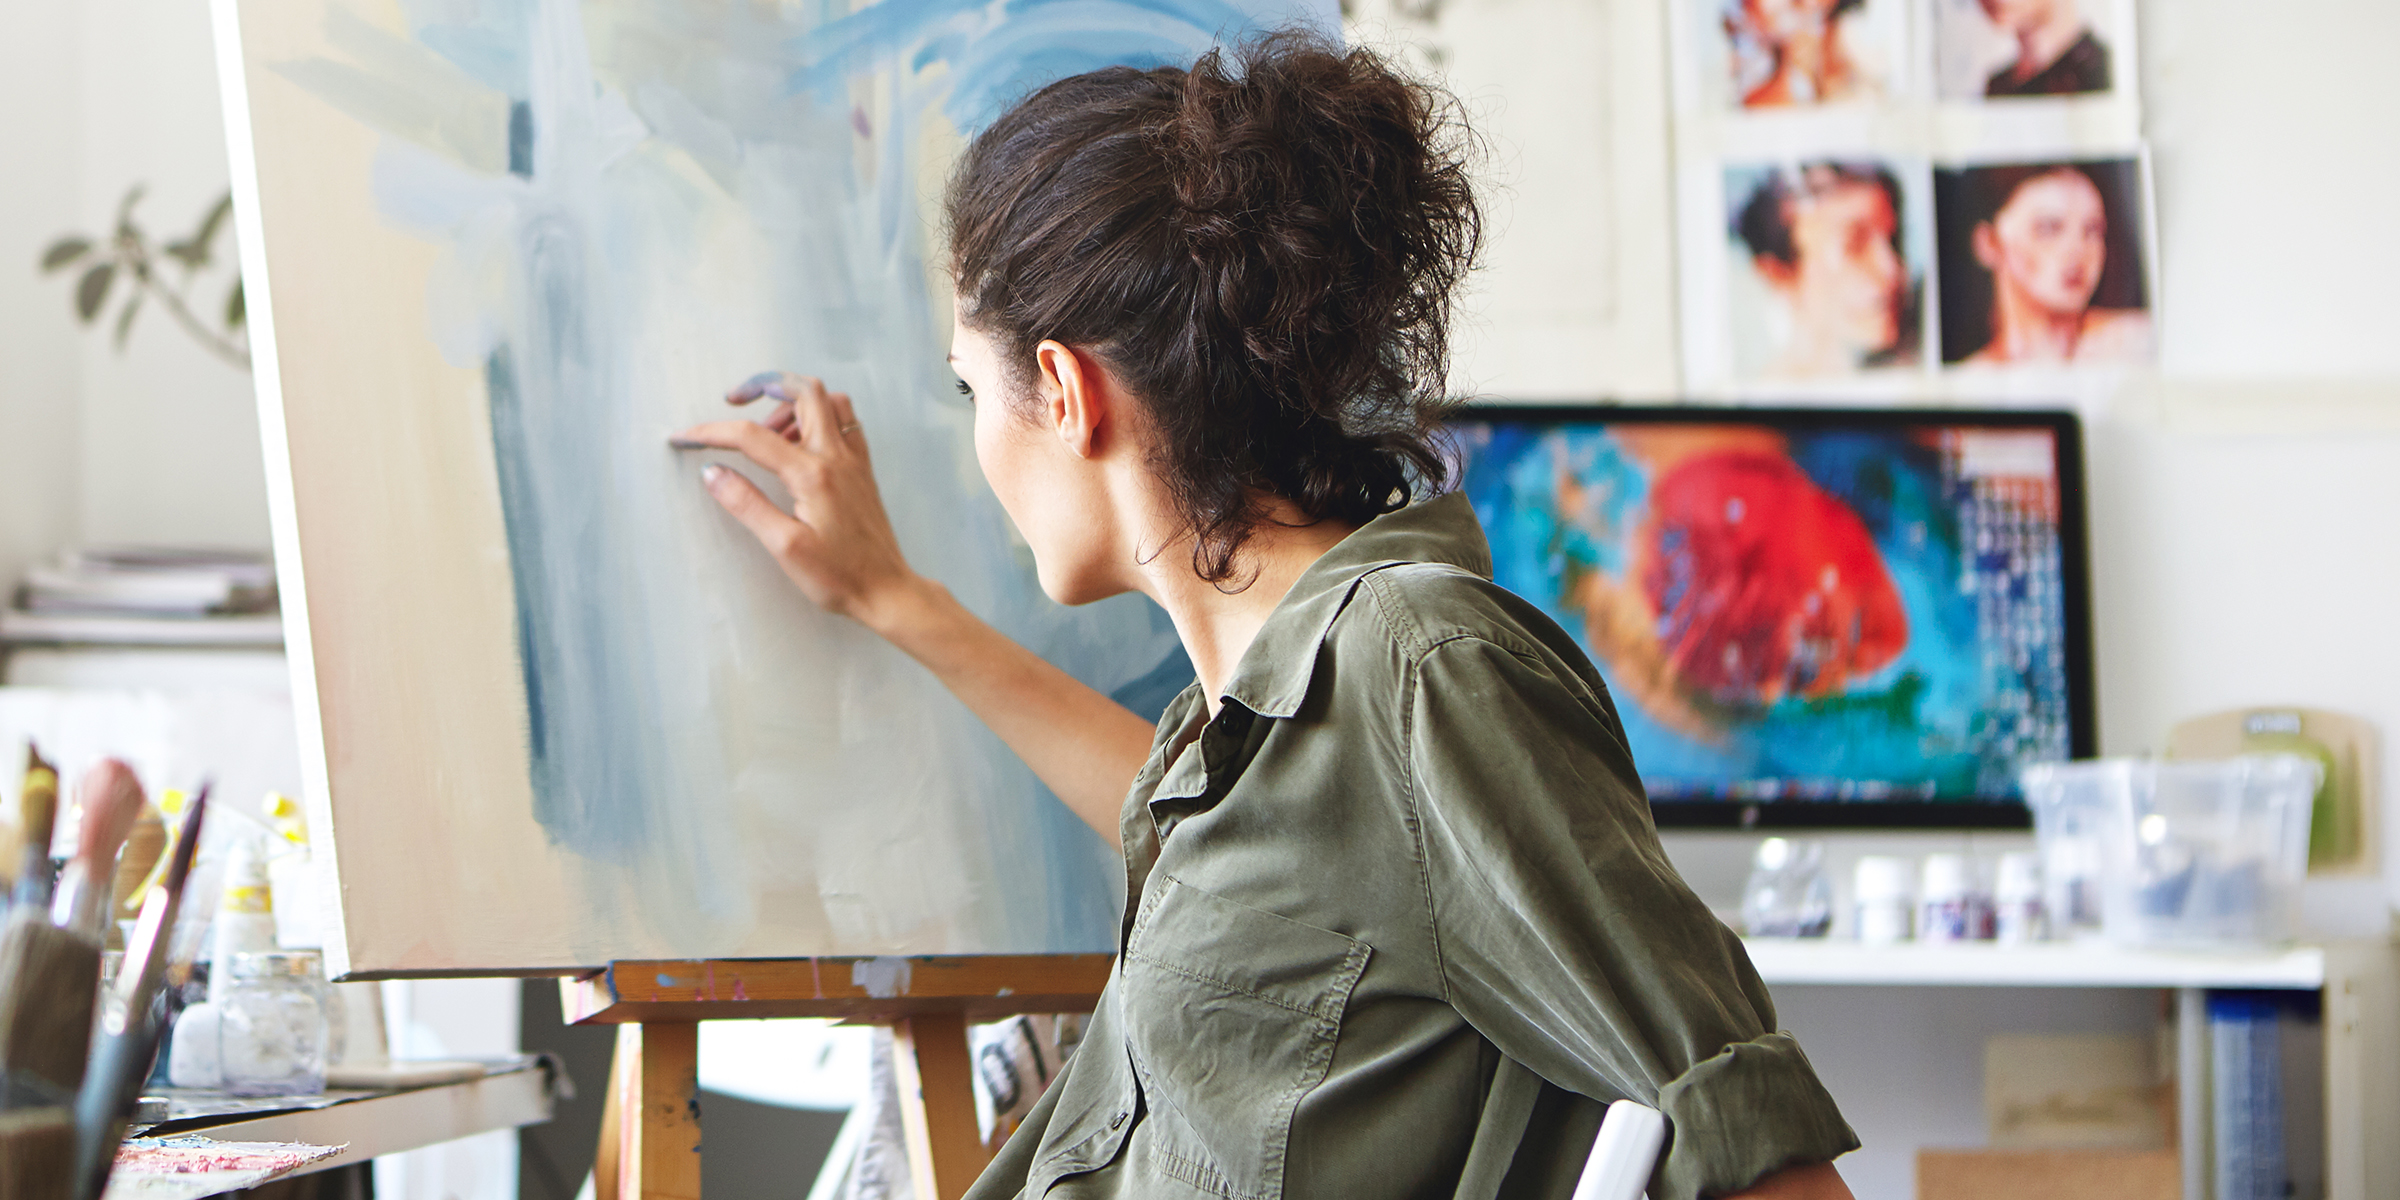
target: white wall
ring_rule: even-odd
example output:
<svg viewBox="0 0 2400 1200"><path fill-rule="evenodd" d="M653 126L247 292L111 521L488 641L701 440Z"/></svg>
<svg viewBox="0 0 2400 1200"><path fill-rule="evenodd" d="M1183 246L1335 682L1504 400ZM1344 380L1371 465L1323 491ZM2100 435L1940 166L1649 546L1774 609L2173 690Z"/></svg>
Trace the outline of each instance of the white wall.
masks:
<svg viewBox="0 0 2400 1200"><path fill-rule="evenodd" d="M162 240L186 233L227 181L205 3L192 0L84 0L75 4L14 4L0 21L0 204L0 588L13 584L27 564L75 541L184 542L264 548L268 538L256 420L248 375L199 349L152 304L139 316L124 355L112 349L108 317L92 329L79 326L69 311L75 273L43 277L34 268L41 248L64 232L106 233L121 195L135 181L150 185L136 216ZM196 297L206 314L222 307L221 281Z"/></svg>
<svg viewBox="0 0 2400 1200"><path fill-rule="evenodd" d="M23 567L72 535L77 515L79 441L78 372L64 280L36 277L36 261L51 237L83 219L73 183L79 172L79 132L73 119L81 25L70 5L32 4L12 8L0 39L0 163L8 164L0 182L0 588L17 579Z"/></svg>
<svg viewBox="0 0 2400 1200"><path fill-rule="evenodd" d="M76 338L82 423L76 538L94 542L170 542L266 548L268 528L257 422L249 375L202 350L153 305L146 305L122 355L113 348L106 322ZM101 229L129 184L145 181L149 190L135 211L147 229L164 239L187 233L225 188L228 177L207 5L199 0L83 0L59 7L78 15L85 55L73 102L83 143L76 169L76 221L82 229ZM232 272L219 269L193 299L204 320L219 313ZM230 231L218 247L225 263L234 259Z"/></svg>

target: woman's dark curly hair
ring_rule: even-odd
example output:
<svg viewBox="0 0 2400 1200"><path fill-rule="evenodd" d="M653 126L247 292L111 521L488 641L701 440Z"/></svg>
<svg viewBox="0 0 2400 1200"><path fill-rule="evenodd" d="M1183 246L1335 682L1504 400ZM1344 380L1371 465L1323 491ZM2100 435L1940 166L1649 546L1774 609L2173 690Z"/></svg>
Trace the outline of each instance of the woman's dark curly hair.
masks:
<svg viewBox="0 0 2400 1200"><path fill-rule="evenodd" d="M1035 348L1046 339L1094 352L1145 405L1155 434L1153 465L1194 537L1193 564L1200 577L1224 586L1271 496L1287 498L1309 519L1360 523L1405 505L1419 486L1438 491L1448 474L1434 440L1445 411L1450 293L1476 260L1482 229L1465 156L1470 138L1447 95L1403 78L1371 51L1335 49L1312 34L1285 30L1202 56L1189 70L1114 68L1066 78L1029 95L973 140L945 195L952 265L963 322L998 341L1017 396L1029 397Z"/></svg>

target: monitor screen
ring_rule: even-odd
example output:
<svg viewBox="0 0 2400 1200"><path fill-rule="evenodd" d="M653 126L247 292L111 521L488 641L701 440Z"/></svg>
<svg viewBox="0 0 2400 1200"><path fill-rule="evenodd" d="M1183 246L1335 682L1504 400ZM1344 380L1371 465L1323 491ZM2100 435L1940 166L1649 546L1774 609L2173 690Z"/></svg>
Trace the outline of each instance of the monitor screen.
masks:
<svg viewBox="0 0 2400 1200"><path fill-rule="evenodd" d="M2022 827L2029 822L2015 782L2019 767L2094 753L2078 422L2062 411L1543 407L1466 408L1452 422L1458 478L1490 538L1497 582L1538 605L1582 642L1608 682L1645 786L1661 825Z"/></svg>

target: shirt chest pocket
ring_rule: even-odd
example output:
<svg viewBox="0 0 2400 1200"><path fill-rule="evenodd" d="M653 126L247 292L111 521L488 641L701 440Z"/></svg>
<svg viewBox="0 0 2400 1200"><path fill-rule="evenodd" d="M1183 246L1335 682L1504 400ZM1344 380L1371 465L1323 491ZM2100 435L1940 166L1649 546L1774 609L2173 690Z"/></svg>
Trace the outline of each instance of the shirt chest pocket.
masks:
<svg viewBox="0 0 2400 1200"><path fill-rule="evenodd" d="M1161 1169L1204 1191L1241 1200L1271 1200L1282 1195L1285 1155L1293 1114L1300 1101L1328 1072L1346 1003L1372 951L1366 943L1232 901L1165 876L1147 898L1120 963L1121 1005L1129 1048L1150 1110L1143 1135Z"/></svg>

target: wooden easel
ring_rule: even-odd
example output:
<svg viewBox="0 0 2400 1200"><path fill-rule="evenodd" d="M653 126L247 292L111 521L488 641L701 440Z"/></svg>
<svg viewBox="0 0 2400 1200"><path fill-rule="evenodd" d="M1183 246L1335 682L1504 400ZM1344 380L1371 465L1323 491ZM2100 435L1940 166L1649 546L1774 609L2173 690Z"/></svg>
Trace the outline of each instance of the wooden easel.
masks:
<svg viewBox="0 0 2400 1200"><path fill-rule="evenodd" d="M597 1200L698 1200L701 1180L700 1123L696 1069L698 1023L705 1020L813 1017L891 1024L898 1042L896 1060L902 1114L917 1195L924 1200L958 1200L988 1163L991 1151L980 1140L966 1025L1024 1013L1089 1012L1109 975L1111 955L1063 955L623 961L584 977L562 980L562 1007L569 1023L620 1026L595 1167Z"/></svg>

